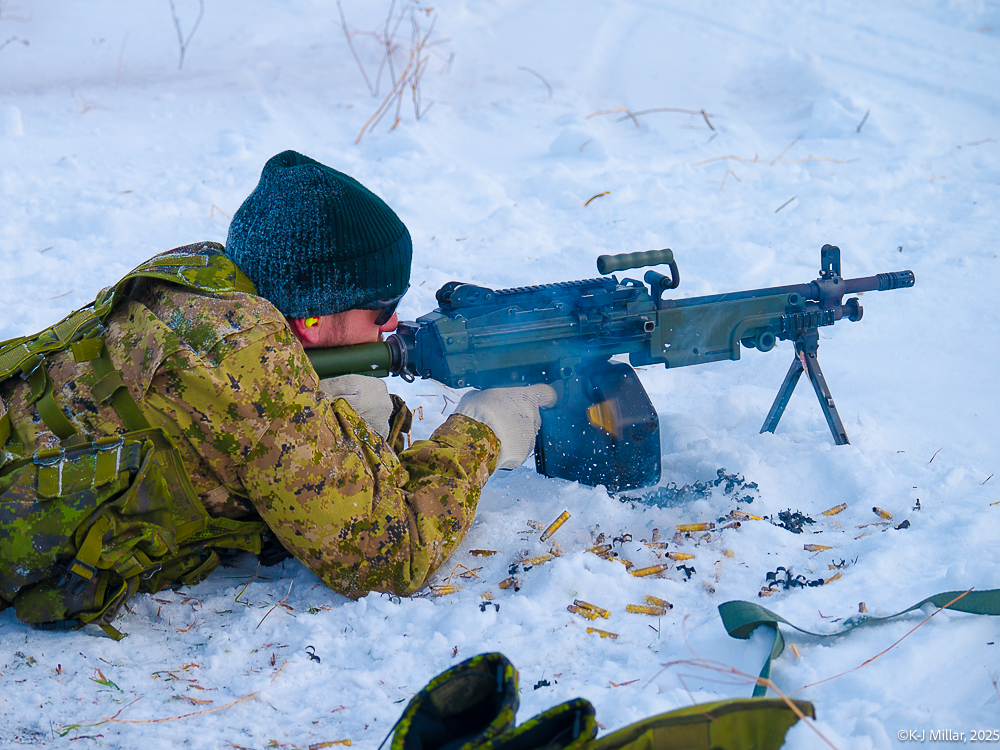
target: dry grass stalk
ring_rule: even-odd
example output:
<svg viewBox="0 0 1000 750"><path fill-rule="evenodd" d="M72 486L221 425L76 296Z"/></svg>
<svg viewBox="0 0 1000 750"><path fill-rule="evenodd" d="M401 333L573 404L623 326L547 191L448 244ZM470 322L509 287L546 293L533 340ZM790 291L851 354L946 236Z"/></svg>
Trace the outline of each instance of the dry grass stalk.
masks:
<svg viewBox="0 0 1000 750"><path fill-rule="evenodd" d="M180 54L178 70L182 69L183 64L187 48L202 19L204 12L204 0L199 0L199 4L200 8L198 16L185 40L176 11L174 0L169 0L170 8L178 39Z"/></svg>
<svg viewBox="0 0 1000 750"><path fill-rule="evenodd" d="M447 39L430 40L437 19L434 15L426 32L422 31L418 17L418 9L429 16L432 9L419 8L414 0L404 0L399 4L398 15L396 0L391 1L383 30L364 32L350 30L340 0L337 3L344 33L352 53L373 98L378 96L382 74L387 67L393 85L391 90L362 128L355 142L358 143L366 132L372 132L387 113L395 107L394 120L390 130L394 130L401 120L401 109L404 94L409 89L414 109L415 119L419 120L430 108L433 102L425 108L422 107L421 80L430 60L429 52L433 47L451 41ZM383 52L373 84L353 43L354 35L371 36ZM405 20L410 21L410 38L408 46L396 40ZM405 67L397 74L398 57L406 59Z"/></svg>
<svg viewBox="0 0 1000 750"><path fill-rule="evenodd" d="M548 98L551 100L553 96L553 90L551 86L548 82L542 75L530 68L522 66L519 66L518 69L528 72L532 74L541 80L546 87L548 91Z"/></svg>
<svg viewBox="0 0 1000 750"><path fill-rule="evenodd" d="M728 175L732 175L736 180L741 182L741 180L731 169L727 169L725 174L721 186L720 184L720 189L724 188Z"/></svg>
<svg viewBox="0 0 1000 750"><path fill-rule="evenodd" d="M794 145L798 142L799 138L796 138L773 160L770 162L770 166L774 166Z"/></svg>
<svg viewBox="0 0 1000 750"><path fill-rule="evenodd" d="M275 604L264 616L258 624L255 629L260 627L260 626L270 613L280 606L290 611L294 608L284 603L290 594L290 593L294 580L291 582L284 598Z"/></svg>
<svg viewBox="0 0 1000 750"><path fill-rule="evenodd" d="M714 131L715 129L709 118L717 115L707 113L704 109L698 110L691 110L679 108L654 108L635 112L623 107L598 111L587 115L585 119L589 119L599 115L617 113L625 113L624 117L619 118L619 122L627 119L631 119L637 128L639 127L638 116L656 113L682 113L692 115L701 115L710 129Z"/></svg>
<svg viewBox="0 0 1000 750"><path fill-rule="evenodd" d="M144 724L159 723L187 718L194 716L211 713L223 710L248 700L259 694L255 692L237 700L215 708L198 711L177 716L154 719L140 720L123 720L117 718L124 709L113 716L100 722L94 726L107 722L113 723L134 724Z"/></svg>
<svg viewBox="0 0 1000 750"><path fill-rule="evenodd" d="M100 109L108 111L108 108L101 104L87 99L84 95L75 89L71 89L71 92L74 98L81 106L80 114L83 114L92 109Z"/></svg>
<svg viewBox="0 0 1000 750"><path fill-rule="evenodd" d="M587 120L599 115L621 112L625 112L627 117L630 117L633 121L636 127L639 127L639 122L633 113L626 108L622 107L611 109L598 111L585 116Z"/></svg>
<svg viewBox="0 0 1000 750"><path fill-rule="evenodd" d="M789 693L791 695L811 687L828 682L860 669L873 662L891 650L922 626L933 617L970 593L973 589L970 588L930 614L922 620L904 635L889 646L874 656L868 659L861 664L851 669L819 681L807 684Z"/></svg>

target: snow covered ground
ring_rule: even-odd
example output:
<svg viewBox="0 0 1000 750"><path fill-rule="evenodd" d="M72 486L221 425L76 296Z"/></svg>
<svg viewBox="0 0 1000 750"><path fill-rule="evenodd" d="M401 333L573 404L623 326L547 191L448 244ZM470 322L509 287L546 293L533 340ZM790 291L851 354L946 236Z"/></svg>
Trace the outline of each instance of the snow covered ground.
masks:
<svg viewBox="0 0 1000 750"><path fill-rule="evenodd" d="M914 289L864 296L865 320L824 330L819 354L853 445L835 447L808 385L801 383L775 435L757 434L791 358L790 345L705 367L640 372L661 419L664 485L710 480L722 466L760 485L758 498L741 509L760 516L800 510L818 522L797 535L761 520L674 547L694 555L692 577L640 578L585 551L597 532L633 538L615 549L641 567L658 561L645 544L656 528L670 540L676 524L713 520L735 507L723 493L664 508L625 505L602 489L539 477L530 466L490 479L463 550L437 578L442 583L458 563L480 571L451 596L395 600L375 594L354 603L332 593L297 562L259 571L248 556L189 590L137 597L117 624L128 639L38 632L0 614L0 745L143 747L300 747L346 739L363 748L377 747L413 693L446 667L483 650L503 651L522 671L521 719L575 696L589 698L606 730L694 702L751 694L751 686L678 661L705 657L757 674L769 644L760 632L749 643L728 638L715 608L730 598L758 601L804 628L822 630L855 613L891 614L941 590L997 587L1000 484L998 285L1000 281L1000 4L983 0L930 0L758 2L443 0L415 17L438 41L421 80L424 114L416 121L408 94L393 132L393 111L355 145L355 139L392 85L373 98L345 41L335 3L210 0L178 71L178 43L168 1L21 2L0 2L0 70L0 339L37 331L93 299L96 292L154 253L196 240L225 240L229 220L271 155L291 147L355 176L395 208L415 238L413 287L400 309L404 319L429 311L439 285L454 278L499 287L592 277L598 254L672 247L681 267L680 297L814 280L822 243L838 244L846 277L910 268L917 274ZM819 728L838 748L896 748L898 731L1000 729L1000 636L997 619L941 612L888 653L861 669L795 694L816 704ZM906 634L925 615L914 614L828 640L793 634L771 677L786 692L856 667ZM517 556L548 551L529 522L548 524L565 509L573 516L553 537L565 554L522 573L520 591L498 588ZM452 407L440 385L394 381L389 386L424 412L413 437L426 437ZM782 565L813 580L843 559L842 577L826 585L756 598L768 572ZM565 607L579 598L609 609L616 640L600 638ZM344 0L350 29L382 30L388 2ZM625 613L648 594L674 603L663 618ZM358 53L373 79L381 56L371 37L356 36ZM815 748L822 742L803 724L791 731L786 747ZM185 36L198 13L197 1L176 0ZM621 112L677 107L709 115L659 112L629 117ZM878 527L873 505L892 513L892 525ZM832 518L820 513L842 502L849 508ZM470 549L499 550L493 558L472 557ZM500 608L479 606L487 590Z"/></svg>

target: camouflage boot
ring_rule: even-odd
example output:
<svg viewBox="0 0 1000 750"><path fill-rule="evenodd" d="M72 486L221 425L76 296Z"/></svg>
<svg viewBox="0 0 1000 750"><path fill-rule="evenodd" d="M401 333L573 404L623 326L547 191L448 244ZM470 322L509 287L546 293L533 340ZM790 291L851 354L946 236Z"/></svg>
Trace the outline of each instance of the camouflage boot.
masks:
<svg viewBox="0 0 1000 750"><path fill-rule="evenodd" d="M597 734L594 707L583 698L578 698L559 705L532 718L515 728L511 728L495 739L483 745L483 750L579 750L587 746Z"/></svg>
<svg viewBox="0 0 1000 750"><path fill-rule="evenodd" d="M493 746L492 742L513 724L518 704L518 675L512 664L500 653L489 653L473 657L447 670L436 677L412 699L394 728L391 750L470 750Z"/></svg>

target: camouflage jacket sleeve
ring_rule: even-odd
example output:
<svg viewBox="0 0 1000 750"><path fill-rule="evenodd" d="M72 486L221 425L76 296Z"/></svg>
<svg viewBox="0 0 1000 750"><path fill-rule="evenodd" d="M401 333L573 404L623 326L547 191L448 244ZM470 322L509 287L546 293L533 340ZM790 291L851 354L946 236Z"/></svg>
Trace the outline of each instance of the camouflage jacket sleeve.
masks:
<svg viewBox="0 0 1000 750"><path fill-rule="evenodd" d="M232 338L199 361L165 362L145 401L199 456L231 493L244 496L286 548L334 590L354 598L375 590L405 595L415 591L454 552L472 524L481 490L495 466L500 443L488 427L461 415L452 415L428 440L419 441L397 455L386 441L368 427L347 402L324 394L304 351L283 322L259 326L242 341ZM397 424L409 416L396 411Z"/></svg>
<svg viewBox="0 0 1000 750"><path fill-rule="evenodd" d="M481 489L494 468L500 443L487 427L459 414L451 417L427 440L417 442L397 456L386 441L368 427L344 399L332 399L321 392L298 344L290 342L284 354L289 382L297 382L237 470L250 501L284 546L332 588L353 598L375 590L406 595L416 590L456 549L473 521Z"/></svg>

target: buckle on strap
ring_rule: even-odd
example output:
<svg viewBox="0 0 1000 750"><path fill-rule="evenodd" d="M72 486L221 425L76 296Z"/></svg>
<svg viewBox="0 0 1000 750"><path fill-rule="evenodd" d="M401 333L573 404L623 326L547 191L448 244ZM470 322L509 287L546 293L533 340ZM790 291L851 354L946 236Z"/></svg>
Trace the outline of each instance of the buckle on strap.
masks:
<svg viewBox="0 0 1000 750"><path fill-rule="evenodd" d="M37 353L30 356L21 366L21 372L20 377L27 382L33 374L41 367L43 366L45 358L44 354ZM26 369L30 366L30 369Z"/></svg>
<svg viewBox="0 0 1000 750"><path fill-rule="evenodd" d="M70 594L78 594L83 591L86 585L92 581L98 572L96 567L87 564L78 559L74 559L68 564L64 573L57 584L60 589Z"/></svg>
<svg viewBox="0 0 1000 750"><path fill-rule="evenodd" d="M50 466L57 464L66 460L66 448L64 447L57 450L52 449L43 451L35 452L32 459L34 464L39 467Z"/></svg>

